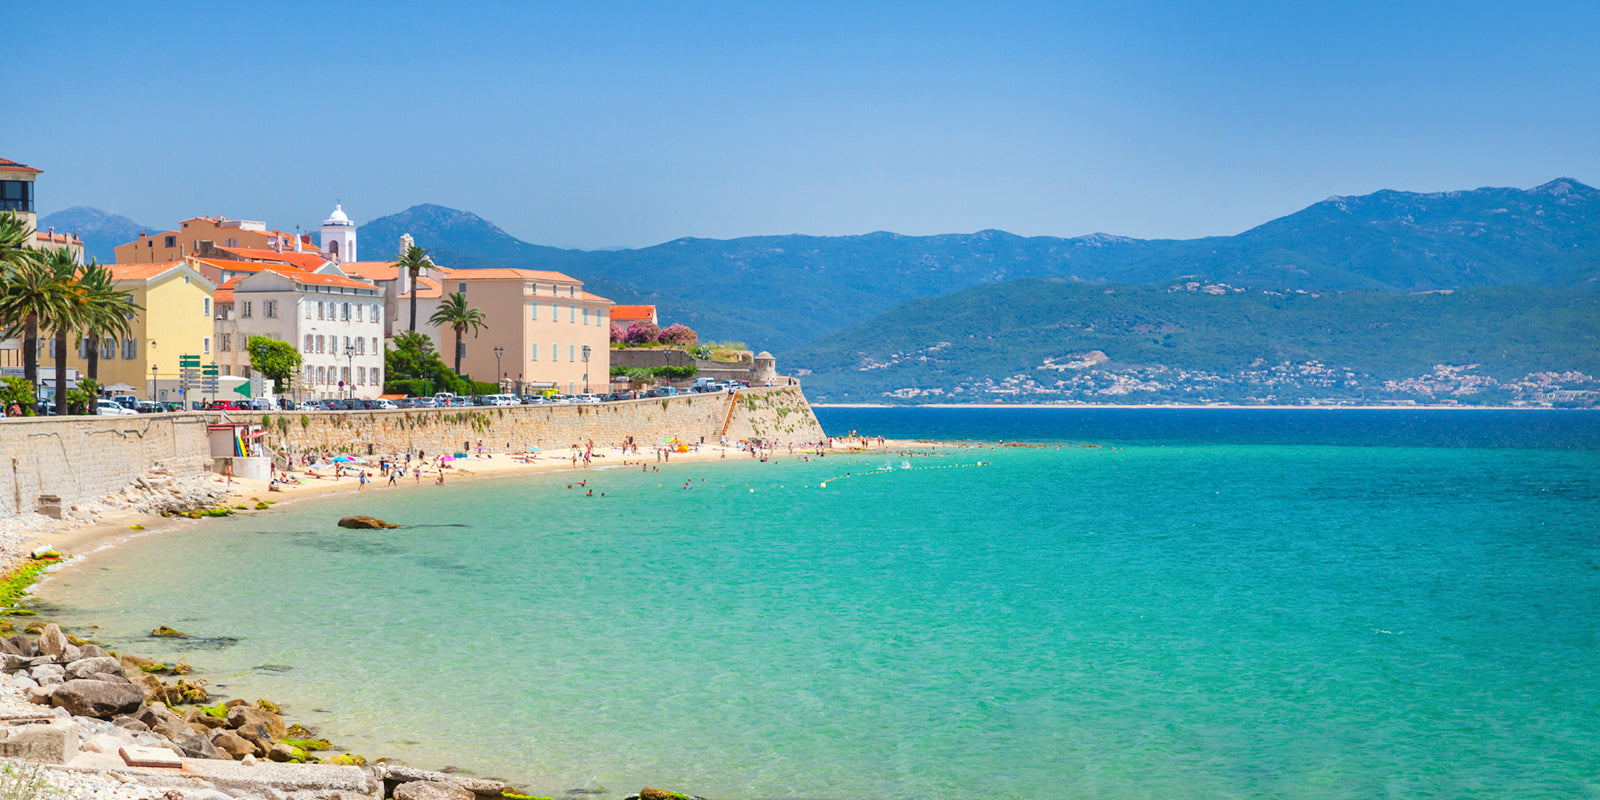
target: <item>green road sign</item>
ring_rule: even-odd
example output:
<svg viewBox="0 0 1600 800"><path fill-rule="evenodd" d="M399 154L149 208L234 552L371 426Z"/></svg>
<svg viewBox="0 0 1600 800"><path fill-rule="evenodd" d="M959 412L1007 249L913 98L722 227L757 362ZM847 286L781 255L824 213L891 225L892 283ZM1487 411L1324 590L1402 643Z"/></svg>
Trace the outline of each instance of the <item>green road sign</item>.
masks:
<svg viewBox="0 0 1600 800"><path fill-rule="evenodd" d="M237 385L232 391L245 397L251 397L251 393L252 381L247 381L244 382Z"/></svg>
<svg viewBox="0 0 1600 800"><path fill-rule="evenodd" d="M202 367L201 374L207 377L214 377L219 375L219 369L217 365L213 364L209 364Z"/></svg>
<svg viewBox="0 0 1600 800"><path fill-rule="evenodd" d="M200 357L196 355L180 355L179 360L179 367L196 367L200 366Z"/></svg>

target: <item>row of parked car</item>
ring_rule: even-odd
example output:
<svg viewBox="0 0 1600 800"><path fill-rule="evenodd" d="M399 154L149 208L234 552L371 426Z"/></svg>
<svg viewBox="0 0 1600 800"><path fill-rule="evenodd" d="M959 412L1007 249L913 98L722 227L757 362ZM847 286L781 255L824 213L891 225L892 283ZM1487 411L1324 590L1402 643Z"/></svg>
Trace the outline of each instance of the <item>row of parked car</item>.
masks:
<svg viewBox="0 0 1600 800"><path fill-rule="evenodd" d="M192 401L192 410L251 411L329 411L563 404L593 404L634 399L676 396L685 393L731 392L750 384L740 381L718 382L698 378L691 387L683 390L668 385L637 392L590 393L573 395L528 395L500 394L465 396L443 393L428 397L409 397L397 399L326 399L297 402L289 398L259 398L232 400ZM130 394L98 399L98 413L104 415L131 415L183 411L182 403L141 400ZM53 403L40 401L39 414L54 414Z"/></svg>

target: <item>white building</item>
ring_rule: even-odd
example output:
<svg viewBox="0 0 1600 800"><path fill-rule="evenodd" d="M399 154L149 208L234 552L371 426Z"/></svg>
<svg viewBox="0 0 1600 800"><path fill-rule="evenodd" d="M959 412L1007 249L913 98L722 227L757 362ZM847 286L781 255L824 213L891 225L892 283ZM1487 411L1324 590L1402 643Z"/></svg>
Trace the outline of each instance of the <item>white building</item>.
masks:
<svg viewBox="0 0 1600 800"><path fill-rule="evenodd" d="M384 302L381 291L373 284L349 278L336 270L311 273L287 267L269 268L231 278L216 291L216 361L222 374L250 377L248 339L258 335L289 342L302 352L302 370L290 391L300 399L352 397L374 398L381 394L383 375Z"/></svg>
<svg viewBox="0 0 1600 800"><path fill-rule="evenodd" d="M337 204L330 217L322 222L321 229L322 254L333 262L350 262L357 261L357 243L356 226L342 210L342 204Z"/></svg>

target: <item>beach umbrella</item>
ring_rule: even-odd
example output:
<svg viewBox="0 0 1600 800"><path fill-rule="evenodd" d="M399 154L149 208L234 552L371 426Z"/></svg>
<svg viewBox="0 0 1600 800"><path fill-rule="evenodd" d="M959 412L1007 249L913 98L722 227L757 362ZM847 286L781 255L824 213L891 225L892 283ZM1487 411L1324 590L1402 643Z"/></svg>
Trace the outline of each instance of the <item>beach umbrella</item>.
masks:
<svg viewBox="0 0 1600 800"><path fill-rule="evenodd" d="M333 458L332 460L334 463L338 463L349 462L353 460L350 456L341 455Z"/></svg>
<svg viewBox="0 0 1600 800"><path fill-rule="evenodd" d="M443 455L440 460L443 461L452 461L456 460L454 455Z"/></svg>

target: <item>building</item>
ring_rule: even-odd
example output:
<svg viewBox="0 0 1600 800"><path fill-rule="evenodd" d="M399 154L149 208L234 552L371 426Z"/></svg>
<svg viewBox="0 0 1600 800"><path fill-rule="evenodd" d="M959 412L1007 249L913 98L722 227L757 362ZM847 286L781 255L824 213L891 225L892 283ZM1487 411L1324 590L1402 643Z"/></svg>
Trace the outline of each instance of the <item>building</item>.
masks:
<svg viewBox="0 0 1600 800"><path fill-rule="evenodd" d="M48 251L66 249L71 253L75 262L82 263L84 245L75 234L57 233L52 229L48 231L37 231L37 216L35 202L35 180L42 170L0 157L0 213L10 212L18 216L28 228L35 229L33 248ZM22 364L21 339L0 339L0 368L20 368Z"/></svg>
<svg viewBox="0 0 1600 800"><path fill-rule="evenodd" d="M612 308L611 321L626 331L630 324L647 322L659 327L656 305L617 305Z"/></svg>
<svg viewBox="0 0 1600 800"><path fill-rule="evenodd" d="M314 248L308 235L296 235L277 230L268 230L262 221L235 220L220 217L197 217L181 221L179 229L152 234L141 234L137 240L114 247L116 264L164 262L205 253L207 247L242 248L261 250L298 252Z"/></svg>
<svg viewBox="0 0 1600 800"><path fill-rule="evenodd" d="M410 275L400 271L393 261L358 261L340 263L339 268L349 276L374 283L382 290L385 300L385 342L410 328ZM454 271L438 266L418 277L417 332L430 336L437 352L444 353L444 341L438 329L426 322L438 308L444 294L441 281ZM404 238L402 249L409 245L409 237Z"/></svg>
<svg viewBox="0 0 1600 800"><path fill-rule="evenodd" d="M221 374L253 378L247 344L250 336L262 336L292 343L302 354L302 370L288 391L300 399L351 397L374 398L381 394L383 375L383 299L377 286L345 276L334 266L325 271L309 272L289 266L266 265L260 270L235 272L217 291L215 322L215 361Z"/></svg>
<svg viewBox="0 0 1600 800"><path fill-rule="evenodd" d="M342 210L342 204L336 204L336 208L322 224L321 228L322 254L329 260L335 262L357 262L357 243L356 226Z"/></svg>
<svg viewBox="0 0 1600 800"><path fill-rule="evenodd" d="M209 362L213 347L213 294L217 287L186 261L178 260L154 264L108 265L115 287L127 292L143 310L131 320L131 337L100 340L96 379L102 387L111 387L159 400L179 400L179 355L196 355ZM88 340L76 343L76 351L68 356L68 366L88 375Z"/></svg>
<svg viewBox="0 0 1600 800"><path fill-rule="evenodd" d="M479 381L504 383L522 389L552 387L565 394L605 390L610 383L609 333L611 300L582 291L583 282L558 272L497 268L452 271L439 277L445 292L465 294L468 304L484 312L486 326L475 339L469 331L463 338L462 371ZM440 351L445 363L454 365L455 332L441 329L440 335L448 344Z"/></svg>

